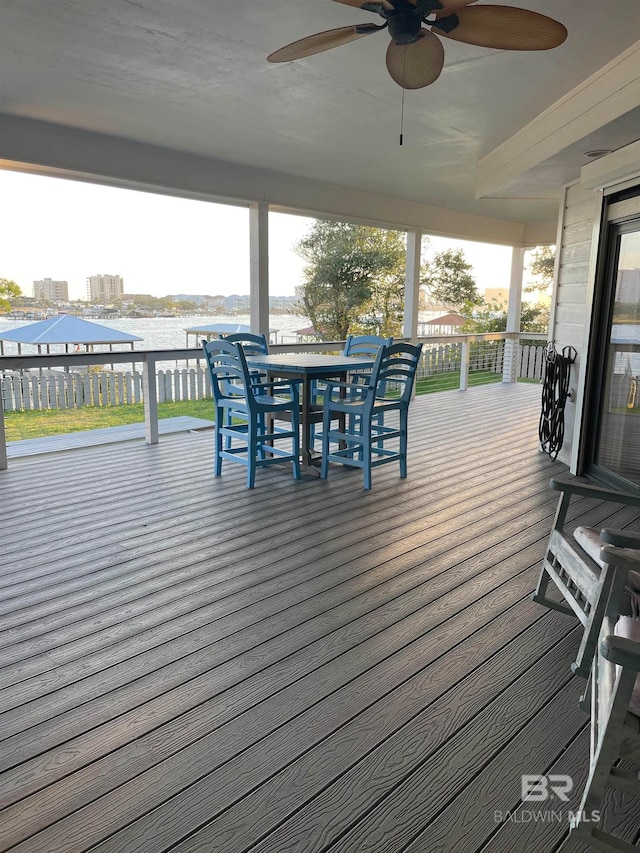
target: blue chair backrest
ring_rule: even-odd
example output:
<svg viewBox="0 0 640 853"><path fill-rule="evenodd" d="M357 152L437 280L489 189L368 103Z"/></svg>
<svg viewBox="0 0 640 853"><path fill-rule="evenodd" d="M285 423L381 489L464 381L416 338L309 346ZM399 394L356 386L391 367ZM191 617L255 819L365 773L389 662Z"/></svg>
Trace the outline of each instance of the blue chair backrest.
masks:
<svg viewBox="0 0 640 853"><path fill-rule="evenodd" d="M223 339L235 343L240 344L245 354L250 356L255 355L268 354L268 343L265 334L257 334L240 332L223 336Z"/></svg>
<svg viewBox="0 0 640 853"><path fill-rule="evenodd" d="M387 346L393 344L393 338L385 338L374 335L348 335L343 352L345 356L375 357L382 346Z"/></svg>
<svg viewBox="0 0 640 853"><path fill-rule="evenodd" d="M380 348L371 375L371 385L375 384L377 397L399 396L401 401L409 403L422 349L422 343L415 345L409 343L400 342Z"/></svg>
<svg viewBox="0 0 640 853"><path fill-rule="evenodd" d="M241 396L252 397L251 393L247 394L251 382L248 368L242 346L237 343L222 338L218 338L210 341L201 340L209 371L214 398L217 401L233 396Z"/></svg>

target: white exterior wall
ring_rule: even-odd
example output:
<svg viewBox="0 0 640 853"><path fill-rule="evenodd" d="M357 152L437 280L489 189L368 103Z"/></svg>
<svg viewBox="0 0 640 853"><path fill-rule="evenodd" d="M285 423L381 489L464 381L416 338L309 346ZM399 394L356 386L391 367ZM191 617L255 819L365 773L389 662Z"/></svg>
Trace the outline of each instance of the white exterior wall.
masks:
<svg viewBox="0 0 640 853"><path fill-rule="evenodd" d="M596 233L594 226L599 217L600 208L599 193L578 183L565 188L563 204L561 208L556 255L556 267L554 295L550 328L550 336L559 351L566 346L572 346L577 352L577 358L571 372L571 388L573 393L565 408L565 436L563 446L558 458L569 465L575 456L574 435L577 422L577 410L584 394L578 392L585 365L588 329L592 307Z"/></svg>

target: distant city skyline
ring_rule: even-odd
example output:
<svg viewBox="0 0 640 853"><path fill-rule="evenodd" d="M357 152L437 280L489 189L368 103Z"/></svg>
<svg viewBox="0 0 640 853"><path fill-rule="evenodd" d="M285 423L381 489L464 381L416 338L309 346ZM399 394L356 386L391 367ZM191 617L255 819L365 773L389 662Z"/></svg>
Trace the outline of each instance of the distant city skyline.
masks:
<svg viewBox="0 0 640 853"><path fill-rule="evenodd" d="M47 278L69 282L69 298L87 300L87 279L98 274L123 277L124 293L164 296L181 292L214 296L249 293L249 213L247 208L173 197L0 169L0 226L4 241L0 258L0 277L14 280L28 297L33 294L33 283ZM292 248L309 231L314 219L274 213L269 218L270 292L272 296L292 296L303 279L304 262ZM429 236L433 252L462 247L480 289L510 286L511 248Z"/></svg>

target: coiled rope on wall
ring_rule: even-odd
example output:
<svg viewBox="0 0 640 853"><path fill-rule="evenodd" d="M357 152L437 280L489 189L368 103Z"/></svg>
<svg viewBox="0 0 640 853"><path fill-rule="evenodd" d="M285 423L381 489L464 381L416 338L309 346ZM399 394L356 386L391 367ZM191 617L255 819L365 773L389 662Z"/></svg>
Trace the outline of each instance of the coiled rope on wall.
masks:
<svg viewBox="0 0 640 853"><path fill-rule="evenodd" d="M566 402L570 394L569 386L570 382L571 365L575 362L577 354L575 348L568 346L563 348L561 352L556 349L555 342L551 341L546 346L544 356L544 371L542 383L542 407L539 425L539 435L541 450L548 454L554 461L563 445L564 435L564 413Z"/></svg>

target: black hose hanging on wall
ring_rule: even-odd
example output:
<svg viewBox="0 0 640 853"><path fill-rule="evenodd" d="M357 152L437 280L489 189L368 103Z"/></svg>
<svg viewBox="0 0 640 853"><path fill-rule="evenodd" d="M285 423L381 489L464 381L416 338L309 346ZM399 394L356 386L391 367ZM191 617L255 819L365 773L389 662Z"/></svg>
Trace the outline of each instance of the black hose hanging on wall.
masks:
<svg viewBox="0 0 640 853"><path fill-rule="evenodd" d="M548 454L552 460L556 459L564 441L564 411L566 402L569 396L569 389L571 365L575 362L577 354L575 348L568 346L563 348L561 353L556 350L555 344L552 340L547 345L545 352L542 398L542 408L539 426L539 438L542 451Z"/></svg>

